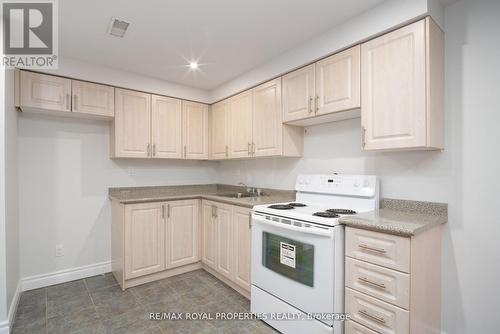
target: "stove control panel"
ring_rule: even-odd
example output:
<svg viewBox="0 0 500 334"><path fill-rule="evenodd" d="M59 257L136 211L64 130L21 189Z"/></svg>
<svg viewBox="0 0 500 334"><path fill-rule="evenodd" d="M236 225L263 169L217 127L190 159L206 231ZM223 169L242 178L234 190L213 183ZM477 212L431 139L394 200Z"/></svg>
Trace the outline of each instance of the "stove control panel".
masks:
<svg viewBox="0 0 500 334"><path fill-rule="evenodd" d="M369 197L374 197L378 189L377 180L376 176L370 175L358 175L336 174L304 174L297 177L295 189L302 192L306 192L352 196Z"/></svg>

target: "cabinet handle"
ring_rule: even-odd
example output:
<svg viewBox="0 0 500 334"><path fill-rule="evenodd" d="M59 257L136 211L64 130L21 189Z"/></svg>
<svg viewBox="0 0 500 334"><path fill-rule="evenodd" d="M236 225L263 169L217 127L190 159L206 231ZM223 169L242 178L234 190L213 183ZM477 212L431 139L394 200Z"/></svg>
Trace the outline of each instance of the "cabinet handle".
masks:
<svg viewBox="0 0 500 334"><path fill-rule="evenodd" d="M225 156L228 157L228 145L226 145L225 148Z"/></svg>
<svg viewBox="0 0 500 334"><path fill-rule="evenodd" d="M149 142L147 145L147 155L149 158L151 151Z"/></svg>
<svg viewBox="0 0 500 334"><path fill-rule="evenodd" d="M187 154L187 147L188 146L184 145L184 158L186 158Z"/></svg>
<svg viewBox="0 0 500 334"><path fill-rule="evenodd" d="M248 146L247 151L248 149L248 154L250 157L251 153L251 144L252 143L248 142Z"/></svg>
<svg viewBox="0 0 500 334"><path fill-rule="evenodd" d="M248 226L250 230L252 226L251 217L252 219L251 211L249 214L249 217Z"/></svg>
<svg viewBox="0 0 500 334"><path fill-rule="evenodd" d="M319 97L317 94L316 99L315 107L317 113L319 110Z"/></svg>
<svg viewBox="0 0 500 334"><path fill-rule="evenodd" d="M167 218L170 218L170 204L167 204Z"/></svg>
<svg viewBox="0 0 500 334"><path fill-rule="evenodd" d="M162 204L162 219L165 219L165 204Z"/></svg>
<svg viewBox="0 0 500 334"><path fill-rule="evenodd" d="M214 205L211 206L212 213L211 214L212 218L214 218L214 214L215 216L214 211Z"/></svg>
<svg viewBox="0 0 500 334"><path fill-rule="evenodd" d="M71 102L70 94L66 94L66 108L67 110L71 110L70 102Z"/></svg>
<svg viewBox="0 0 500 334"><path fill-rule="evenodd" d="M312 107L313 97L311 96L309 97L309 101L308 105L309 103L309 107L308 110L309 108L309 113L312 113L313 111Z"/></svg>
<svg viewBox="0 0 500 334"><path fill-rule="evenodd" d="M73 104L72 108L75 112L77 109L77 105L78 107L77 100L78 96L77 95L73 95Z"/></svg>
<svg viewBox="0 0 500 334"><path fill-rule="evenodd" d="M214 206L214 212L215 210L214 218L217 218L218 216L218 212L217 214L218 209L217 206Z"/></svg>
<svg viewBox="0 0 500 334"><path fill-rule="evenodd" d="M386 288L385 284L381 283L379 283L372 281L365 277L359 277L358 280L364 283L366 283L375 286L379 288L384 289Z"/></svg>
<svg viewBox="0 0 500 334"><path fill-rule="evenodd" d="M366 129L363 125L362 130L362 148L364 149L366 145Z"/></svg>
<svg viewBox="0 0 500 334"><path fill-rule="evenodd" d="M364 316L376 321L377 322L382 323L380 324L385 324L386 322L386 320L382 317L376 316L369 313L368 311L364 310L359 310L358 313L362 316Z"/></svg>
<svg viewBox="0 0 500 334"><path fill-rule="evenodd" d="M252 155L255 155L255 144L253 141L252 146Z"/></svg>
<svg viewBox="0 0 500 334"><path fill-rule="evenodd" d="M359 244L358 247L362 249L378 253L385 254L386 252L386 250L382 248L379 248L370 246L363 244Z"/></svg>
<svg viewBox="0 0 500 334"><path fill-rule="evenodd" d="M153 156L157 155L156 154L156 144L153 144Z"/></svg>

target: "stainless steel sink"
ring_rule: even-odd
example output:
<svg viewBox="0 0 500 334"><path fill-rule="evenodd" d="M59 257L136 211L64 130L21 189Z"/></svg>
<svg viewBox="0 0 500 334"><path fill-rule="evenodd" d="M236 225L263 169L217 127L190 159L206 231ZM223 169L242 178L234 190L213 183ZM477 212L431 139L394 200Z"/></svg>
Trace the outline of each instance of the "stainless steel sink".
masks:
<svg viewBox="0 0 500 334"><path fill-rule="evenodd" d="M241 192L237 192L235 193L229 193L221 194L217 194L217 196L220 196L225 197L238 199L239 198L244 198L255 197L257 196L251 193Z"/></svg>

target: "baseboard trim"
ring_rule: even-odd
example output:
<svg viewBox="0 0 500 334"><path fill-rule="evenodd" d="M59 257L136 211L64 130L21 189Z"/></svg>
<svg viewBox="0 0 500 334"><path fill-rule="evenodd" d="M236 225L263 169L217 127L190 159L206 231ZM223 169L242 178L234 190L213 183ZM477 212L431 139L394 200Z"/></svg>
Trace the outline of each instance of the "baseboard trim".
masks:
<svg viewBox="0 0 500 334"><path fill-rule="evenodd" d="M7 320L0 322L0 334L9 334L9 321Z"/></svg>
<svg viewBox="0 0 500 334"><path fill-rule="evenodd" d="M21 293L21 280L19 280L10 306L9 308L8 315L8 322L11 327L13 325L19 301Z"/></svg>
<svg viewBox="0 0 500 334"><path fill-rule="evenodd" d="M23 278L21 281L21 290L26 291L71 281L111 272L111 261L103 262L79 267L67 269L55 272L32 276Z"/></svg>

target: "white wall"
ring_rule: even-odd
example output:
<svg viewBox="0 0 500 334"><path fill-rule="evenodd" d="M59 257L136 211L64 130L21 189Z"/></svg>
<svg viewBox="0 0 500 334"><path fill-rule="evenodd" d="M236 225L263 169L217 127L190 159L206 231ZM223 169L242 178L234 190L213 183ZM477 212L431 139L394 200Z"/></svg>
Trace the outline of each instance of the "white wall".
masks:
<svg viewBox="0 0 500 334"><path fill-rule="evenodd" d="M235 184L240 181L257 186L292 188L297 173L325 173L332 172L355 173L372 173L381 176L381 197L388 197L449 203L449 222L445 227L443 245L442 309L443 331L447 333L496 333L500 327L498 312L500 308L500 241L500 214L498 210L500 181L497 175L500 170L500 156L498 152L500 115L498 104L500 69L500 45L495 42L500 28L500 2L484 0L480 1L464 0L445 8L446 52L445 86L446 122L446 148L444 152L408 152L368 153L360 151L360 119L327 124L309 128L305 138L305 154L303 159L277 159L222 162L218 174L220 182L227 180Z"/></svg>
<svg viewBox="0 0 500 334"><path fill-rule="evenodd" d="M21 267L22 277L52 272L101 262L110 261L110 205L107 195L109 187L124 186L186 184L197 184L210 183L213 178L213 163L191 161L109 160L109 123L102 121L96 121L56 118L48 118L22 113L19 117L18 147L19 151L19 214L21 241ZM64 244L64 257L55 257L55 244Z"/></svg>
<svg viewBox="0 0 500 334"><path fill-rule="evenodd" d="M204 90L185 86L130 72L127 72L107 67L90 64L79 60L66 58L59 59L59 68L56 70L45 70L44 72L51 74L59 75L107 84L119 87L138 90L157 94L164 95L206 103L210 102L210 96L209 92Z"/></svg>

